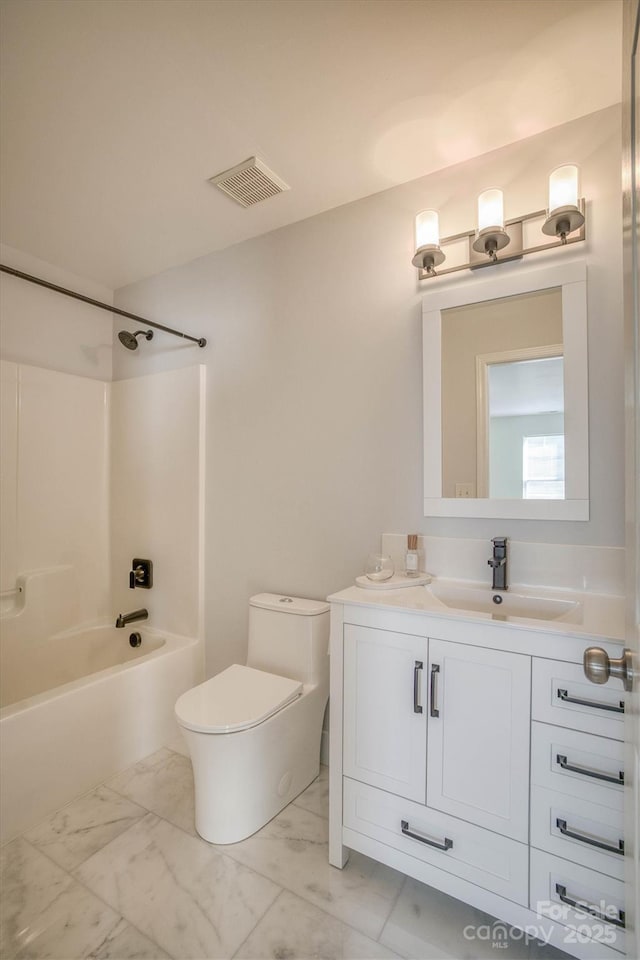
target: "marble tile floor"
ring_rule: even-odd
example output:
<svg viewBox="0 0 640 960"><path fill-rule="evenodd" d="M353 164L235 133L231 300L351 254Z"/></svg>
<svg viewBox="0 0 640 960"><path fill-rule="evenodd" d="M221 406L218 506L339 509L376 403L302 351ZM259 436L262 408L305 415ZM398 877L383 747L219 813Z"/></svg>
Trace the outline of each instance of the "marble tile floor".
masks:
<svg viewBox="0 0 640 960"><path fill-rule="evenodd" d="M304 793L253 837L232 846L214 846L197 837L193 825L193 790L190 760L182 753L165 747L64 808L2 849L2 906L0 910L0 957L4 960L27 958L139 960L220 958L224 960L312 960L372 960L397 957L418 960L478 960L497 955L491 940L465 939L464 928L491 925L491 917L356 853L342 872L329 866L327 858L328 773L326 767ZM556 960L567 956L556 949L524 941L516 930L500 951L501 960Z"/></svg>

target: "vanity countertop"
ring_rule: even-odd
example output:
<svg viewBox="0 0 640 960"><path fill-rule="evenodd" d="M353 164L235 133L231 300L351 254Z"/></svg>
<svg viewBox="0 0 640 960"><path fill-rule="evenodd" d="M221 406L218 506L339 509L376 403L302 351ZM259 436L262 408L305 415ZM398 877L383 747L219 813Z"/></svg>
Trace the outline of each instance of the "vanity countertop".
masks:
<svg viewBox="0 0 640 960"><path fill-rule="evenodd" d="M329 602L358 605L376 609L383 608L396 611L481 624L491 624L500 627L588 639L595 638L619 642L624 642L624 598L620 596L583 593L549 588L535 588L512 585L507 593L525 598L543 598L548 600L570 601L576 606L558 619L537 619L503 614L497 606L495 612L482 612L449 606L435 596L430 584L380 592L351 586L328 597ZM495 592L486 585L469 582L459 582L463 589L484 590L489 601ZM434 577L433 584L456 584L456 581L444 581Z"/></svg>

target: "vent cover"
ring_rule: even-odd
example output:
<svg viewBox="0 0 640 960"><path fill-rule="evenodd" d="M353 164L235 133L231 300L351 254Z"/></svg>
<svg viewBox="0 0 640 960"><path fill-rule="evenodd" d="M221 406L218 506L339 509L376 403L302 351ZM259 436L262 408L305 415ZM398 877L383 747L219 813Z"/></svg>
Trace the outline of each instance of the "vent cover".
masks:
<svg viewBox="0 0 640 960"><path fill-rule="evenodd" d="M275 174L259 158L251 157L245 161L209 179L209 181L245 208L291 188Z"/></svg>

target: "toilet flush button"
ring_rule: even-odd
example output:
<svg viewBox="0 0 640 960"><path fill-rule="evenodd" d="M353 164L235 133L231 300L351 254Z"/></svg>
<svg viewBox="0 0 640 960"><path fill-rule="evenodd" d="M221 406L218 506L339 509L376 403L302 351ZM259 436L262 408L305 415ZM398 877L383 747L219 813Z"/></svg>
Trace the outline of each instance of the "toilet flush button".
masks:
<svg viewBox="0 0 640 960"><path fill-rule="evenodd" d="M292 774L288 771L281 779L278 786L277 791L279 796L283 797L289 793L291 787L292 779Z"/></svg>
<svg viewBox="0 0 640 960"><path fill-rule="evenodd" d="M279 601L281 603L291 603L293 602L292 598L288 597L281 597Z"/></svg>

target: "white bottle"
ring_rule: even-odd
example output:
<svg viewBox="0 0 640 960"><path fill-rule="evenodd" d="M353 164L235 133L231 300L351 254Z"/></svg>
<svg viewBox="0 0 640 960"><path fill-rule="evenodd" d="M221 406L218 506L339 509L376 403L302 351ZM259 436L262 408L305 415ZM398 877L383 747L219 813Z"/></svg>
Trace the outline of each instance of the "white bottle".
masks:
<svg viewBox="0 0 640 960"><path fill-rule="evenodd" d="M417 548L418 546L418 534L410 534L407 539L407 545L408 547L405 558L405 572L407 577L417 577L419 572L419 556Z"/></svg>

